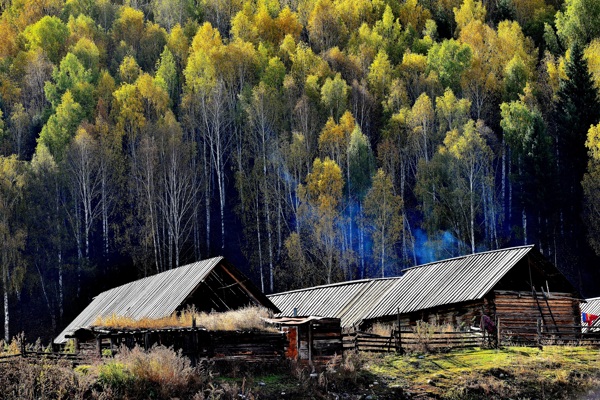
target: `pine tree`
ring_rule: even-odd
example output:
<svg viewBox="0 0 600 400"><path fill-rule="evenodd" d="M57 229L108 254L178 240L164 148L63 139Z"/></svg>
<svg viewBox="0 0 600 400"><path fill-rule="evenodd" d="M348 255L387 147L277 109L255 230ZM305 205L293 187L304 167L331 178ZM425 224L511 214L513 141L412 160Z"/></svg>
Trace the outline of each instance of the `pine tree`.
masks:
<svg viewBox="0 0 600 400"><path fill-rule="evenodd" d="M579 226L582 198L582 187L580 183L586 170L587 154L585 145L587 133L591 125L598 122L600 115L600 101L591 75L588 70L587 63L583 56L583 48L576 42L570 49L570 57L566 65L566 74L568 79L561 80L558 92L557 115L557 134L556 139L560 184L562 196L560 207L561 219L567 224L560 230L571 231L570 225Z"/></svg>
<svg viewBox="0 0 600 400"><path fill-rule="evenodd" d="M583 57L583 48L576 42L571 48L571 55L566 66L567 80L561 80L558 92L557 117L557 149L559 180L558 217L560 222L559 229L564 239L569 239L572 247L579 247L584 241L584 234L581 228L583 221L581 220L583 199L583 188L581 184L586 170L587 160L587 154L585 144L587 133L591 125L597 123L600 116L600 104L592 76L588 71L587 62Z"/></svg>
<svg viewBox="0 0 600 400"><path fill-rule="evenodd" d="M600 101L591 74L588 70L587 62L583 56L583 48L577 43L571 47L570 56L566 65L566 74L569 79L561 80L558 93L557 116L559 145L566 156L577 162L577 177L579 182L585 168L586 156L585 142L587 133L591 125L597 123L600 116Z"/></svg>

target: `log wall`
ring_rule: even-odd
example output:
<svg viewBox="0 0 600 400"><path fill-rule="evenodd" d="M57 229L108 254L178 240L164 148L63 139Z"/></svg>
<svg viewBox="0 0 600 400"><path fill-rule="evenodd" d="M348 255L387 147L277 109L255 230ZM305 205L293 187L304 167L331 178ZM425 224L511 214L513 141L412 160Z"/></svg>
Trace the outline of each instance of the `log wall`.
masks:
<svg viewBox="0 0 600 400"><path fill-rule="evenodd" d="M289 358L297 360L301 362L308 362L317 365L323 365L327 363L336 356L340 356L343 352L342 335L340 324L340 320L336 318L324 318L317 320L309 321L298 325L284 327L287 331L288 345L286 352Z"/></svg>
<svg viewBox="0 0 600 400"><path fill-rule="evenodd" d="M530 339L538 335L539 331L557 336L568 335L581 332L580 326L580 301L571 294L565 293L554 293L546 294L538 292L494 291L491 300L494 304L496 317L500 322L502 336L513 336L517 339Z"/></svg>
<svg viewBox="0 0 600 400"><path fill-rule="evenodd" d="M447 324L460 329L467 329L472 326L479 326L482 313L489 315L493 315L494 311L494 304L487 299L476 300L476 301L452 304L400 315L400 325L403 327L415 326L418 321L424 321L436 325L443 325ZM374 323L382 323L397 326L398 320L398 315L393 315L369 321L362 326L363 330L370 328Z"/></svg>

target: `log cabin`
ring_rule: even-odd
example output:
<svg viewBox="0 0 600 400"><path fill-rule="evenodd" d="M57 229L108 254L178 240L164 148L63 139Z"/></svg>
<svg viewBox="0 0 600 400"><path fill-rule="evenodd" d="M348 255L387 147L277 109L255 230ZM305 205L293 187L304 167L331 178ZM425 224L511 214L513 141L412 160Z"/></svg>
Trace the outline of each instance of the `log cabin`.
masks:
<svg viewBox="0 0 600 400"><path fill-rule="evenodd" d="M343 328L366 328L377 322L392 323L400 321L401 326L413 325L420 320L440 324L449 324L457 328L479 326L484 315L496 322L500 321L505 332L512 330L525 330L525 335L534 335L539 324L547 331L571 333L580 331L580 311L581 295L559 270L531 245L472 254L408 268L400 277L360 280L291 291L267 296L282 312L278 316L311 315L340 319Z"/></svg>
<svg viewBox="0 0 600 400"><path fill-rule="evenodd" d="M101 293L55 338L54 344L61 345L66 343L67 337L80 330L89 329L98 317L123 316L138 320L144 318L163 318L192 306L198 311L219 312L233 310L250 305L261 306L279 313L277 308L255 285L236 268L222 257L216 257L173 269L137 280Z"/></svg>

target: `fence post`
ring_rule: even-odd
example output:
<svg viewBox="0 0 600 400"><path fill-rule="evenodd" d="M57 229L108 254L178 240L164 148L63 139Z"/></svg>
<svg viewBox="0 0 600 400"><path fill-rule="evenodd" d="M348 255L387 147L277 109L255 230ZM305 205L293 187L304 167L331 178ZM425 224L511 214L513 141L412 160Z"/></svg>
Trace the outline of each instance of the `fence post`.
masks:
<svg viewBox="0 0 600 400"><path fill-rule="evenodd" d="M539 317L537 323L537 343L538 347L542 347L542 321Z"/></svg>
<svg viewBox="0 0 600 400"><path fill-rule="evenodd" d="M99 334L96 337L96 339L97 353L100 358L102 358L102 339Z"/></svg>
<svg viewBox="0 0 600 400"><path fill-rule="evenodd" d="M501 344L501 325L500 327L501 321L499 317L497 317L496 332L496 348L499 348Z"/></svg>
<svg viewBox="0 0 600 400"><path fill-rule="evenodd" d="M397 311L397 323L398 327L397 329L398 333L397 334L397 347L396 351L403 355L402 341L401 326L400 314L400 310L398 306Z"/></svg>

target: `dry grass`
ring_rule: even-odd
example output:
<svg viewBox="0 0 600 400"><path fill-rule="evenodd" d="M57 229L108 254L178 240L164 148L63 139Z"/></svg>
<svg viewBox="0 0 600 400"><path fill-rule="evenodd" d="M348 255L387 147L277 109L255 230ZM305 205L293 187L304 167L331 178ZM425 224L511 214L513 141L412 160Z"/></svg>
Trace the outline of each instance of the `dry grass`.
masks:
<svg viewBox="0 0 600 400"><path fill-rule="evenodd" d="M21 353L21 344L23 340L23 334L15 336L10 342L5 342L4 340L0 340L0 356L15 355Z"/></svg>
<svg viewBox="0 0 600 400"><path fill-rule="evenodd" d="M394 326L390 324L379 323L375 323L370 330L370 334L371 333L381 336L391 336L394 329Z"/></svg>
<svg viewBox="0 0 600 400"><path fill-rule="evenodd" d="M160 329L169 328L192 327L194 319L196 326L213 331L258 330L269 331L274 329L267 326L263 319L269 317L269 312L266 308L252 307L247 307L236 310L220 313L212 313L198 312L193 308L188 309L176 314L166 317L157 319L145 318L138 320L122 316L114 315L96 318L92 326L96 327L122 329Z"/></svg>

